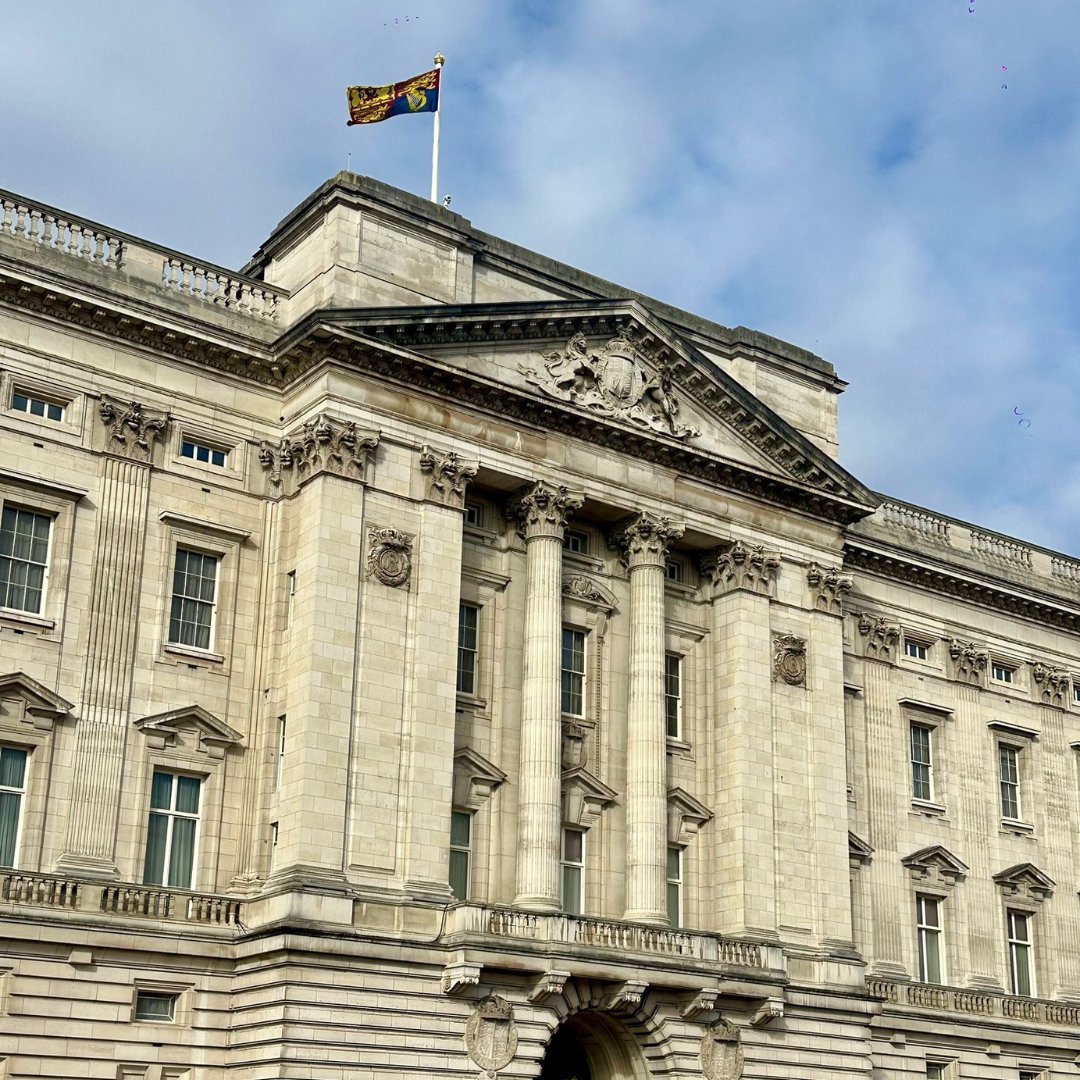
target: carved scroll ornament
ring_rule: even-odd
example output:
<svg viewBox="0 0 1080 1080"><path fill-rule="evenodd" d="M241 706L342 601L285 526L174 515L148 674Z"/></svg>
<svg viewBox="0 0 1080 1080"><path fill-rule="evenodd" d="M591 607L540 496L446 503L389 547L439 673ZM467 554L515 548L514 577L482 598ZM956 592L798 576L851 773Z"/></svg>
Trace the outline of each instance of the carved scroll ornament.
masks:
<svg viewBox="0 0 1080 1080"><path fill-rule="evenodd" d="M461 510L464 504L466 486L476 476L477 468L476 463L464 462L456 452L442 453L425 446L421 452L420 461L421 471L428 475L428 500Z"/></svg>
<svg viewBox="0 0 1080 1080"><path fill-rule="evenodd" d="M787 634L774 637L774 678L790 685L805 685L807 668L806 653L806 641L798 636Z"/></svg>
<svg viewBox="0 0 1080 1080"><path fill-rule="evenodd" d="M408 583L411 573L412 538L409 534L390 528L380 528L374 527L369 530L369 549L367 564L369 574L388 587L399 587Z"/></svg>
<svg viewBox="0 0 1080 1080"><path fill-rule="evenodd" d="M582 333L575 334L562 348L542 354L543 371L522 365L520 369L530 383L552 398L572 403L588 410L629 422L681 439L694 438L699 432L678 422L679 404L674 394L670 369L662 366L653 374L635 344L624 331L593 351Z"/></svg>
<svg viewBox="0 0 1080 1080"><path fill-rule="evenodd" d="M108 431L106 450L110 452L137 462L151 462L154 444L165 430L171 418L169 413L146 409L137 401L124 402L103 394L99 406L99 414Z"/></svg>

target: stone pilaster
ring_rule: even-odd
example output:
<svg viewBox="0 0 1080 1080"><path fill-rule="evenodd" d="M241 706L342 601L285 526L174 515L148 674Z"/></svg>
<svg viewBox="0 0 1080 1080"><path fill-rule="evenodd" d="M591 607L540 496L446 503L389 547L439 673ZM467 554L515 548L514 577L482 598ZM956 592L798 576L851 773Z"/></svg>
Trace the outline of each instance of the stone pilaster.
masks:
<svg viewBox="0 0 1080 1080"><path fill-rule="evenodd" d="M511 510L519 522L526 544L526 582L523 692L520 733L519 818L516 905L532 911L558 911L562 905L559 872L560 817L562 544L566 520L583 502L582 496L541 480L516 500Z"/></svg>
<svg viewBox="0 0 1080 1080"><path fill-rule="evenodd" d="M137 402L123 403L103 397L98 414L107 430L91 585L80 716L76 732L74 780L66 838L57 866L66 873L116 877L115 842L125 741L130 719L131 683L139 629L138 606L145 542L153 444L167 426L169 415L146 410Z"/></svg>
<svg viewBox="0 0 1080 1080"><path fill-rule="evenodd" d="M627 872L626 919L656 923L667 923L666 890L667 829L666 778L666 731L664 709L665 614L664 610L665 566L669 545L683 534L684 526L667 518L644 512L619 531L615 538L627 564L630 583L630 678L627 719L626 848Z"/></svg>
<svg viewBox="0 0 1080 1080"><path fill-rule="evenodd" d="M718 826L715 831L714 925L708 928L726 932L777 938L776 876L773 851L775 843L772 648L769 602L780 563L777 553L739 542L702 560L702 571L713 585L710 664L713 670L714 757L716 774L714 806Z"/></svg>

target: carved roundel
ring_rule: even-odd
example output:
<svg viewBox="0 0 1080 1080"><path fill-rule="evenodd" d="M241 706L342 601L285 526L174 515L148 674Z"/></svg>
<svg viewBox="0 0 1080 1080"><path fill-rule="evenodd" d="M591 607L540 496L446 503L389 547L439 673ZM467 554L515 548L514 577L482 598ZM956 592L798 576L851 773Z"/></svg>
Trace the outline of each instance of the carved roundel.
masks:
<svg viewBox="0 0 1080 1080"><path fill-rule="evenodd" d="M408 534L389 528L372 528L369 534L370 546L368 558L368 571L381 583L390 587L398 587L407 583L411 573L411 559L412 539Z"/></svg>
<svg viewBox="0 0 1080 1080"><path fill-rule="evenodd" d="M700 1053L702 1071L709 1080L742 1080L744 1064L744 1058L739 1029L726 1020L722 1019L706 1030L702 1038Z"/></svg>
<svg viewBox="0 0 1080 1080"><path fill-rule="evenodd" d="M774 642L774 676L790 685L803 685L806 679L807 669L805 640L793 635L778 635Z"/></svg>
<svg viewBox="0 0 1080 1080"><path fill-rule="evenodd" d="M465 1037L466 1050L471 1060L479 1067L489 1073L493 1073L503 1068L514 1058L519 1041L511 1004L499 996L492 995L481 999L466 1022Z"/></svg>

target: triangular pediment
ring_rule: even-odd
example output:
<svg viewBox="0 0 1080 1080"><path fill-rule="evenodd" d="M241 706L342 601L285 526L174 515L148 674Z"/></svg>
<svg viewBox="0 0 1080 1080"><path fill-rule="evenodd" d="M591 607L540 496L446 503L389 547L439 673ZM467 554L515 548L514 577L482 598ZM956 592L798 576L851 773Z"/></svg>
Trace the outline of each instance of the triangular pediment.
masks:
<svg viewBox="0 0 1080 1080"><path fill-rule="evenodd" d="M597 819L602 811L615 802L617 793L583 766L562 771L561 778L562 800L562 811L564 824L573 825L589 828Z"/></svg>
<svg viewBox="0 0 1080 1080"><path fill-rule="evenodd" d="M848 833L848 844L849 858L853 863L866 864L872 860L873 852L873 848L856 834L850 831Z"/></svg>
<svg viewBox="0 0 1080 1080"><path fill-rule="evenodd" d="M453 796L455 806L475 811L507 778L506 773L469 746L464 746L455 750L453 778L454 791Z"/></svg>
<svg viewBox="0 0 1080 1080"><path fill-rule="evenodd" d="M901 860L902 864L909 869L918 880L937 879L946 884L953 884L966 876L969 868L956 856L942 845L933 845L917 851Z"/></svg>
<svg viewBox="0 0 1080 1080"><path fill-rule="evenodd" d="M1011 867L992 876L997 885L1003 888L1008 896L1019 896L1039 901L1049 898L1056 887L1056 883L1032 863L1027 862Z"/></svg>
<svg viewBox="0 0 1080 1080"><path fill-rule="evenodd" d="M469 403L680 468L707 481L738 486L787 502L795 491L811 497L814 511L856 521L878 504L878 497L679 333L637 301L554 301L542 302L383 308L318 312L296 337L297 366L308 366L314 353L331 356Z"/></svg>
<svg viewBox="0 0 1080 1080"><path fill-rule="evenodd" d="M186 732L195 732L198 738L198 749L215 757L222 756L226 748L241 742L243 735L197 704L184 707L142 718L134 722L134 726L160 747L179 741Z"/></svg>
<svg viewBox="0 0 1080 1080"><path fill-rule="evenodd" d="M0 675L0 700L16 701L18 705L18 714L13 720L29 723L33 727L43 730L50 730L55 722L70 714L74 706L39 682L20 671ZM0 703L0 717L8 713L6 708Z"/></svg>
<svg viewBox="0 0 1080 1080"><path fill-rule="evenodd" d="M688 844L697 834L701 827L713 817L712 812L696 798L680 787L675 787L668 790L667 795L668 819L668 837L669 843L681 846Z"/></svg>

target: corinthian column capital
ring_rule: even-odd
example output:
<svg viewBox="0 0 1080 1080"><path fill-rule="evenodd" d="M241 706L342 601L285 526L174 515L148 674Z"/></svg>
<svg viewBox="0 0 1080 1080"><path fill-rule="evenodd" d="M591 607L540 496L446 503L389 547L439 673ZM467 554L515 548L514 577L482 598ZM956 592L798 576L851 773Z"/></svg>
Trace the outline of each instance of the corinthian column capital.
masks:
<svg viewBox="0 0 1080 1080"><path fill-rule="evenodd" d="M747 545L741 540L736 540L728 546L712 551L701 560L701 570L711 582L718 595L740 589L769 596L782 560L778 552L768 550L762 545Z"/></svg>
<svg viewBox="0 0 1080 1080"><path fill-rule="evenodd" d="M645 511L629 522L615 530L612 536L613 545L621 550L624 560L631 569L640 566L664 566L670 545L683 535L685 526L669 517Z"/></svg>
<svg viewBox="0 0 1080 1080"><path fill-rule="evenodd" d="M569 517L584 504L582 494L570 491L565 485L553 485L541 480L514 499L510 507L510 516L519 523L519 528L527 541L537 537L550 537L562 540L565 527Z"/></svg>

